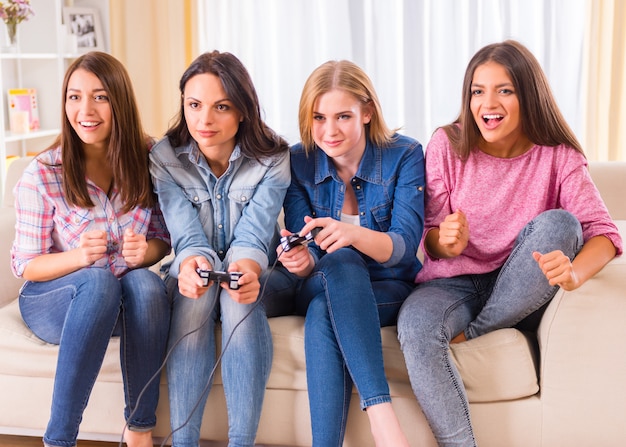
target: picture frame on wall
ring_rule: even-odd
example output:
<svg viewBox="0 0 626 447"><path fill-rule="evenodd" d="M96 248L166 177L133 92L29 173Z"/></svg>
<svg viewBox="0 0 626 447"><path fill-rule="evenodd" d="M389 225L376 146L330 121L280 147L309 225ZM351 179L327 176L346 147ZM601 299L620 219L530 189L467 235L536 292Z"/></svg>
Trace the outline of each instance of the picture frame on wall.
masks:
<svg viewBox="0 0 626 447"><path fill-rule="evenodd" d="M91 51L106 51L101 22L98 10L94 8L74 7L63 7L63 17L64 23L70 34L76 37L77 49L78 53L85 53Z"/></svg>

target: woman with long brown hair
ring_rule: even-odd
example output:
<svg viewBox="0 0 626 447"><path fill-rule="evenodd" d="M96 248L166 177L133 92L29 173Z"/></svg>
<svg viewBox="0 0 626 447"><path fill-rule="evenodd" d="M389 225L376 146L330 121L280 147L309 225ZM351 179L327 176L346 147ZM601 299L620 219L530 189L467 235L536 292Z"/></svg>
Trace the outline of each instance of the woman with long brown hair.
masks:
<svg viewBox="0 0 626 447"><path fill-rule="evenodd" d="M498 329L519 325L534 330L532 321L559 289L572 290L579 287L622 251L622 241L590 176L582 149L560 113L541 67L530 51L518 42L510 40L486 46L477 52L468 65L463 85L461 114L457 120L435 132L426 149L426 218L423 245L425 256L424 267L417 276L418 285L404 303L398 318L398 332L413 389L440 446L475 446L468 402L462 380L449 352L449 344L474 338Z"/></svg>
<svg viewBox="0 0 626 447"><path fill-rule="evenodd" d="M12 267L16 276L27 279L19 295L20 308L25 322L38 337L47 342L60 345L50 421L44 436L45 446L75 446L81 418L112 333L121 335L121 359L126 398L127 444L132 447L152 446L151 430L155 426L159 389L158 380L148 383L160 366L165 352L169 325L169 305L163 281L146 267L158 262L170 249L168 233L153 194L148 165L148 152L151 140L144 135L130 79L123 65L107 53L91 52L76 59L67 70L63 84L63 115L61 136L48 149L34 158L16 186L16 238L12 248Z"/></svg>

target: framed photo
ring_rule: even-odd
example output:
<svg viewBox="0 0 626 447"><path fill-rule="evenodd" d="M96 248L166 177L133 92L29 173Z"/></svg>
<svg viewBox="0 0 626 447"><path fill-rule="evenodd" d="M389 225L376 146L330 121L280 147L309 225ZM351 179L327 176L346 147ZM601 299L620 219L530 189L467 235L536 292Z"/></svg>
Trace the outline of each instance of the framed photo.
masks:
<svg viewBox="0 0 626 447"><path fill-rule="evenodd" d="M71 7L63 7L63 20L69 32L76 37L77 45L77 52L82 53L90 51L106 51L100 18L98 10L93 8Z"/></svg>

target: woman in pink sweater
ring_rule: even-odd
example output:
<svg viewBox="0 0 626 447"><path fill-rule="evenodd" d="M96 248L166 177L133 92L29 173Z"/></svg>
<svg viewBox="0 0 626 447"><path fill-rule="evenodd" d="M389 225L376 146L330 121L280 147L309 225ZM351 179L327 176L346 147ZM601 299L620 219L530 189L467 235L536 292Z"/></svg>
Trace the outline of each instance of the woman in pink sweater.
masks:
<svg viewBox="0 0 626 447"><path fill-rule="evenodd" d="M482 47L469 63L463 85L462 110L458 120L435 131L426 151L426 211L423 244L425 262L416 279L418 285L404 303L398 318L398 331L413 390L440 446L475 446L468 401L461 378L449 354L449 344L474 338L500 328L519 326L532 322L559 289L572 290L579 287L622 251L622 240L588 172L586 159L579 143L560 113L539 63L529 50L517 42L511 40Z"/></svg>

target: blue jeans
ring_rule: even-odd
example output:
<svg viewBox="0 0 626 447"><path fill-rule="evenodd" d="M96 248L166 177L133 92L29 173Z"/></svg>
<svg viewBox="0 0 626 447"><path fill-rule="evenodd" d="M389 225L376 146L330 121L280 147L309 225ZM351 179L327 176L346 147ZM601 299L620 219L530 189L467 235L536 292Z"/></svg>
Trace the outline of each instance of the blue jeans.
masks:
<svg viewBox="0 0 626 447"><path fill-rule="evenodd" d="M371 280L365 259L359 252L350 248L344 248L322 257L309 277L300 281L292 281L297 292L295 305L298 313L306 309L305 328L305 347L308 390L314 446L329 447L342 446L353 383L359 392L361 408L391 401L384 370L380 326L395 325L398 311L402 303L412 289L412 283L398 280ZM287 276L278 270L275 278L270 278L266 298L272 302L277 296L284 298L288 283Z"/></svg>
<svg viewBox="0 0 626 447"><path fill-rule="evenodd" d="M98 268L86 268L51 281L25 283L19 297L20 308L24 321L37 336L48 343L59 344L59 352L50 419L43 440L48 445L70 447L75 445L81 419L94 383L101 367L105 352L117 321L120 320L121 334L120 354L126 401L125 415L131 429L140 431L149 430L156 425L156 410L159 392L159 377L150 383L139 401L139 395L163 362L169 327L169 305L163 281L154 273L146 269L133 270L118 279L109 270Z"/></svg>
<svg viewBox="0 0 626 447"><path fill-rule="evenodd" d="M520 232L509 257L502 267L493 272L477 275L468 275L434 280L418 285L403 304L398 317L398 334L413 390L440 446L476 446L470 419L469 404L462 380L449 352L449 340L463 331L468 340L501 328L513 327L549 302L557 292L559 286L550 286L532 255L533 250L545 253L560 249L572 260L583 244L581 225L573 215L563 210L551 210L543 213L532 221Z"/></svg>
<svg viewBox="0 0 626 447"><path fill-rule="evenodd" d="M221 319L223 356L221 360L222 368L222 378L228 411L229 429L229 447L253 447L261 412L265 389L271 367L273 348L270 330L263 305L259 303L244 305L233 301L227 291L214 285L199 299L187 298L179 293L176 279L170 276L166 280L167 287L173 298L172 321L169 346L171 353L167 363L173 447L198 447L202 417L216 366L216 346L215 333L216 323ZM219 294L219 306L214 304Z"/></svg>

